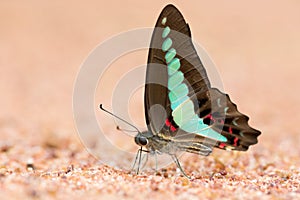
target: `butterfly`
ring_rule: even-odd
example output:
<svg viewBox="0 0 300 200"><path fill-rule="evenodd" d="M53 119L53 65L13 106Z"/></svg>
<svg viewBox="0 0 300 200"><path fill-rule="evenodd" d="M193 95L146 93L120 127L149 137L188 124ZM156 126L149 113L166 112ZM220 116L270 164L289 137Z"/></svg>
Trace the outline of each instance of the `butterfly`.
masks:
<svg viewBox="0 0 300 200"><path fill-rule="evenodd" d="M146 123L148 130L143 132L138 132L134 139L136 144L140 146L135 163L138 159L138 174L141 162L142 152L146 152L152 154L169 154L183 174L188 177L182 168L176 155L181 152L188 152L200 155L207 156L212 152L213 148L228 150L246 151L249 146L258 143L257 138L262 132L248 126L249 117L239 112L236 105L231 101L228 95L215 88L211 87L206 71L198 55L192 42L190 29L179 10L175 6L170 4L163 9L158 19L154 29L149 50L147 67L144 99Z"/></svg>
<svg viewBox="0 0 300 200"><path fill-rule="evenodd" d="M246 151L249 146L257 143L257 138L261 133L248 125L249 117L239 112L236 106L230 99L228 95L211 86L204 68L192 42L190 29L179 10L173 5L167 5L161 13L158 19L152 37L148 57L148 63L146 75L145 94L144 99L146 120L148 131L139 133L135 137L135 142L142 147L146 148L148 152L156 152L169 154L173 157L175 162L185 175L176 156L177 152L183 151L208 156L212 151L213 147L228 150Z"/></svg>

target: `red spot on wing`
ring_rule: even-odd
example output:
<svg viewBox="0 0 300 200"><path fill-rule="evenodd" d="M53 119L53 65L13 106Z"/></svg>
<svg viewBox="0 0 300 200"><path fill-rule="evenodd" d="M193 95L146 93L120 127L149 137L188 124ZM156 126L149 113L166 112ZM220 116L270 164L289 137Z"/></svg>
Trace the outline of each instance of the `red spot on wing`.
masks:
<svg viewBox="0 0 300 200"><path fill-rule="evenodd" d="M234 146L237 146L237 143L239 139L236 137L235 136L234 142Z"/></svg>
<svg viewBox="0 0 300 200"><path fill-rule="evenodd" d="M233 132L232 131L232 127L229 127L229 133L232 134Z"/></svg>
<svg viewBox="0 0 300 200"><path fill-rule="evenodd" d="M168 118L165 120L165 125L170 128L171 131L174 132L177 130L177 129Z"/></svg>
<svg viewBox="0 0 300 200"><path fill-rule="evenodd" d="M214 119L212 115L213 114L209 114L209 116L208 114L206 118L210 118L209 119L214 121Z"/></svg>
<svg viewBox="0 0 300 200"><path fill-rule="evenodd" d="M210 122L211 120L213 124L215 121L216 121L214 117L213 118L212 114L210 114L205 117L206 118L210 119Z"/></svg>
<svg viewBox="0 0 300 200"><path fill-rule="evenodd" d="M225 143L220 143L219 146L219 148L223 148L227 146L226 145Z"/></svg>
<svg viewBox="0 0 300 200"><path fill-rule="evenodd" d="M170 129L172 132L176 131L176 128L172 125L171 124Z"/></svg>
<svg viewBox="0 0 300 200"><path fill-rule="evenodd" d="M212 115L212 114L209 114L205 117L211 119L213 118Z"/></svg>
<svg viewBox="0 0 300 200"><path fill-rule="evenodd" d="M171 123L168 118L167 118L165 122L166 126L170 127L171 125Z"/></svg>

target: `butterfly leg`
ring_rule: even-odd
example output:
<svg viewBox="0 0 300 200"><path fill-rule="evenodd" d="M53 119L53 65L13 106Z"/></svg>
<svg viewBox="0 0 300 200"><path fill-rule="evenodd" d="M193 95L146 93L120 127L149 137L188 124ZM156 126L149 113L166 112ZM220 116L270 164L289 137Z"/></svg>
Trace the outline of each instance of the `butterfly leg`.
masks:
<svg viewBox="0 0 300 200"><path fill-rule="evenodd" d="M181 166L181 165L176 155L171 155L175 163L182 173L183 175L189 179L191 179L191 177L186 174Z"/></svg>
<svg viewBox="0 0 300 200"><path fill-rule="evenodd" d="M144 168L146 165L148 161L148 153L146 154L144 154L142 159L143 165L141 168ZM144 152L145 152L145 151L144 150ZM144 160L145 160L145 161L144 162Z"/></svg>
<svg viewBox="0 0 300 200"><path fill-rule="evenodd" d="M158 164L157 157L157 153L155 153L155 170L156 174L158 170Z"/></svg>
<svg viewBox="0 0 300 200"><path fill-rule="evenodd" d="M137 174L139 174L140 167L141 163L142 155L142 148L141 146L139 153L138 166L137 170Z"/></svg>
<svg viewBox="0 0 300 200"><path fill-rule="evenodd" d="M139 174L140 169L144 167L146 164L148 160L148 154L146 155L146 159L145 164L141 167L142 160L144 160L144 156L142 159L142 152L150 153L149 152L149 151L141 149L143 148L141 147L142 148L138 149L135 159L135 160L132 167L132 172L134 169L136 164L138 163L136 174Z"/></svg>
<svg viewBox="0 0 300 200"><path fill-rule="evenodd" d="M138 160L139 160L137 171L137 175L139 171L139 169L140 159L142 151L142 148L138 149L134 162L132 168L132 172L135 168L135 166Z"/></svg>

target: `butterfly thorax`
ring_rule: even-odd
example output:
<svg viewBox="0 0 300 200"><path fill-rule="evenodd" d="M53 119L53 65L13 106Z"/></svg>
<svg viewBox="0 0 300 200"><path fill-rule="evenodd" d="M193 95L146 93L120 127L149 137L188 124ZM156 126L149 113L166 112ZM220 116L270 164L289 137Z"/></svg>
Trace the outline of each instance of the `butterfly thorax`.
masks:
<svg viewBox="0 0 300 200"><path fill-rule="evenodd" d="M145 132L138 133L135 137L135 143L139 145L140 146L144 147L151 153L166 153L172 155L179 151L178 146L177 148L176 144L169 140L159 136L160 135L154 134L150 131L143 131Z"/></svg>

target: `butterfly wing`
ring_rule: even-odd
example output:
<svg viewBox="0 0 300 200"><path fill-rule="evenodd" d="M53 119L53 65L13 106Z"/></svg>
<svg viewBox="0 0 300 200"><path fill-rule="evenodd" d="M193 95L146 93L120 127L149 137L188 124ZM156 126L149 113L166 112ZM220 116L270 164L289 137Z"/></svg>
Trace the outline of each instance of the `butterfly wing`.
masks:
<svg viewBox="0 0 300 200"><path fill-rule="evenodd" d="M191 40L191 32L181 13L172 5L168 5L163 10L159 17L154 30L149 50L145 90L145 112L148 129L164 138L182 144L190 140L190 145L186 145L182 148L193 152L203 142L222 149L245 150L251 145L257 143L257 136L261 133L248 125L248 117L238 112L235 104L231 102L228 95L221 92L217 89L211 87L205 70Z"/></svg>
<svg viewBox="0 0 300 200"><path fill-rule="evenodd" d="M182 71L185 71L185 77L193 81L193 89L202 89L210 86L206 73L198 56L192 44L190 30L181 13L172 5L167 5L161 13L158 19L153 33L148 56L148 63L146 75L145 96L145 116L148 127L152 129L154 133L159 132L163 127L166 120L166 116L171 116L172 110L170 100L168 96L168 81L169 79L166 59L166 51L163 51L162 44L168 45L165 41L166 37L162 37L167 33L166 25L170 28L169 36L173 34L173 38L178 38L172 41L172 49L178 52L168 54L168 60L174 60L171 58L176 56L181 55ZM190 58L192 62L187 64L187 59L182 58L184 57ZM176 30L176 32L171 32L171 30ZM162 107L166 111L162 112Z"/></svg>

